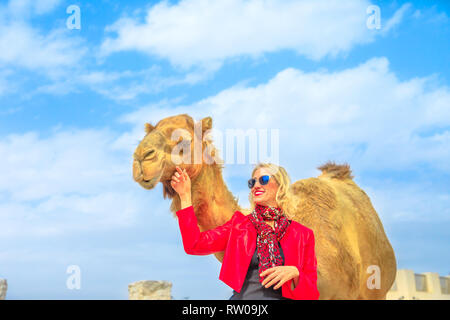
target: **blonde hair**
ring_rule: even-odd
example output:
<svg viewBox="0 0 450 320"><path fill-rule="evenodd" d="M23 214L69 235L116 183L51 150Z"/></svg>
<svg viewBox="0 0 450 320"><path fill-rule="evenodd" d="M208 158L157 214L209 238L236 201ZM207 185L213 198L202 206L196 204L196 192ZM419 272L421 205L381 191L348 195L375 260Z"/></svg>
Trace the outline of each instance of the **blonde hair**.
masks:
<svg viewBox="0 0 450 320"><path fill-rule="evenodd" d="M259 162L253 169L251 177L253 177L255 171L261 168L267 169L270 172L271 178L272 176L279 186L276 195L276 202L278 206L283 209L283 213L290 219L293 217L288 213L287 209L287 205L289 200L289 188L291 183L290 178L287 172L283 167L276 165L272 163L263 163ZM251 213L255 207L255 203L253 200L253 195L251 191L248 198L251 206L250 211Z"/></svg>

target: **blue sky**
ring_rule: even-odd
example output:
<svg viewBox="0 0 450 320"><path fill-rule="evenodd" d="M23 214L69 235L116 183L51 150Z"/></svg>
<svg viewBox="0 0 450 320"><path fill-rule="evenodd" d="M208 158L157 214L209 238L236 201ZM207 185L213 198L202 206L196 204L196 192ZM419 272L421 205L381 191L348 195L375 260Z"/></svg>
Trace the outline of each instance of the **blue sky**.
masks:
<svg viewBox="0 0 450 320"><path fill-rule="evenodd" d="M398 268L450 274L450 88L450 4L446 1L217 1L120 1L11 0L0 3L0 277L9 280L9 299L127 299L127 284L140 279L173 281L173 297L179 299L227 299L232 291L218 279L220 265L213 256L190 256L184 253L177 223L169 211L170 202L163 199L161 185L148 192L132 181L130 156L144 134L143 123L155 123L170 115L187 113L197 120L210 115L216 128L276 128L280 130L280 164L286 168L293 181L319 175L317 167L328 160L350 163L357 183L370 197L396 253ZM228 164L222 173L228 186L245 207L248 191L246 184L252 165ZM69 290L66 286L68 265L79 265L81 270L81 290ZM370 29L366 26L368 5L378 5L381 15L381 29ZM81 29L68 29L66 7L78 5L81 13Z"/></svg>

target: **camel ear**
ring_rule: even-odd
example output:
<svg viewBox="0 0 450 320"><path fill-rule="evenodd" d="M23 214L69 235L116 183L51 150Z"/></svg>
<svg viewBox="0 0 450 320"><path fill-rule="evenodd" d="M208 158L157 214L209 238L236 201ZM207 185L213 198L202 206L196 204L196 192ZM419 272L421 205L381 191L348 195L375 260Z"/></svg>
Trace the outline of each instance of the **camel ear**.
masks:
<svg viewBox="0 0 450 320"><path fill-rule="evenodd" d="M207 130L211 129L212 127L212 118L210 117L206 117L202 119L202 129L203 133Z"/></svg>
<svg viewBox="0 0 450 320"><path fill-rule="evenodd" d="M155 127L149 123L145 123L145 131L147 134L151 132Z"/></svg>

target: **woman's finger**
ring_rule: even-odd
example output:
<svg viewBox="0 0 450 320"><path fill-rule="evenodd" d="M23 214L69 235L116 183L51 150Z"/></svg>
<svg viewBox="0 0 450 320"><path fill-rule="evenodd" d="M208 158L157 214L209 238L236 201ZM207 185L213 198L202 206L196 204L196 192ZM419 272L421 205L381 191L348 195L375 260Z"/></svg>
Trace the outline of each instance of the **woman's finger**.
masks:
<svg viewBox="0 0 450 320"><path fill-rule="evenodd" d="M278 275L274 277L270 282L265 285L266 288L268 288L272 286L274 284L280 281L281 279L282 278Z"/></svg>
<svg viewBox="0 0 450 320"><path fill-rule="evenodd" d="M177 171L179 172L176 172L178 176L179 176L181 181L184 181L185 179L183 175L183 170L181 168L177 167Z"/></svg>
<svg viewBox="0 0 450 320"><path fill-rule="evenodd" d="M273 289L275 290L281 287L288 279L284 278L282 278L279 282Z"/></svg>
<svg viewBox="0 0 450 320"><path fill-rule="evenodd" d="M177 182L178 183L179 183L179 179L174 176L173 175L172 180L173 180Z"/></svg>
<svg viewBox="0 0 450 320"><path fill-rule="evenodd" d="M267 269L261 273L260 274L261 277L263 277L275 271L275 267L274 267Z"/></svg>
<svg viewBox="0 0 450 320"><path fill-rule="evenodd" d="M275 277L278 275L274 272L272 272L272 273L265 277L262 283L262 285L264 285L268 283L270 281Z"/></svg>

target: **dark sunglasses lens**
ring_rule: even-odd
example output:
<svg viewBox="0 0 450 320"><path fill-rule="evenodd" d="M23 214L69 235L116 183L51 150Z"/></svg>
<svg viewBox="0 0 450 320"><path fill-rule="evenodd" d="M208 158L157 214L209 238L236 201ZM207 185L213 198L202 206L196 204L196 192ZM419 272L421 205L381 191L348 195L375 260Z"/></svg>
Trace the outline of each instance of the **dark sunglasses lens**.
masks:
<svg viewBox="0 0 450 320"><path fill-rule="evenodd" d="M266 185L269 181L269 176L267 175L263 175L265 176L261 176L259 182L260 180L260 184L262 185Z"/></svg>
<svg viewBox="0 0 450 320"><path fill-rule="evenodd" d="M253 186L255 185L256 180L254 179L249 179L248 182L248 186L250 189L254 187Z"/></svg>

